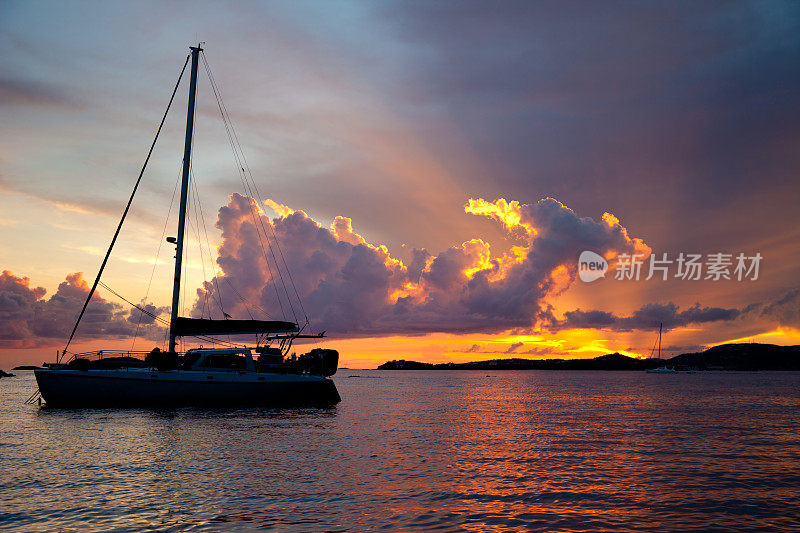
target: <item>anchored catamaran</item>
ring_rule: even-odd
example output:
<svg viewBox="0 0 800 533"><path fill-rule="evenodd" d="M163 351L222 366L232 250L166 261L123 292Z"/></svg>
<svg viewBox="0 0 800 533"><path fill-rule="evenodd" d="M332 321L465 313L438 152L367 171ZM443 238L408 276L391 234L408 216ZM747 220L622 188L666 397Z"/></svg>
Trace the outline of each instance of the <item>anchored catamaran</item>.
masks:
<svg viewBox="0 0 800 533"><path fill-rule="evenodd" d="M263 405L302 404L333 405L341 400L331 377L336 372L339 352L317 348L297 357L288 355L294 340L300 338L321 338L326 333L304 334L297 322L274 320L215 320L179 316L179 302L194 120L198 65L202 47L191 48L146 160L93 285L65 347L56 362L35 373L40 392L48 407L89 407L165 405ZM187 65L191 58L191 67L177 237L166 239L176 246L175 267L168 349L164 352L157 348L149 352L98 351L68 355L68 348L97 286L131 204ZM259 345L255 347L195 348L179 354L176 339L188 336L239 335L261 334Z"/></svg>

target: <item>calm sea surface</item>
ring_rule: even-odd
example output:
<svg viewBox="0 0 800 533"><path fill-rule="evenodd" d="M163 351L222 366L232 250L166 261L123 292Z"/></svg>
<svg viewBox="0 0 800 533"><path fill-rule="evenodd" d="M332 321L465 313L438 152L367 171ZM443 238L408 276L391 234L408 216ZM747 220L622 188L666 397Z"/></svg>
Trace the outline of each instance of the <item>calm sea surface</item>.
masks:
<svg viewBox="0 0 800 533"><path fill-rule="evenodd" d="M350 531L392 530L409 531L800 531L800 373L706 373L665 375L625 372L340 371L335 379L344 402L333 409L273 409L48 410L22 404L36 387L31 371L0 381L0 531Z"/></svg>

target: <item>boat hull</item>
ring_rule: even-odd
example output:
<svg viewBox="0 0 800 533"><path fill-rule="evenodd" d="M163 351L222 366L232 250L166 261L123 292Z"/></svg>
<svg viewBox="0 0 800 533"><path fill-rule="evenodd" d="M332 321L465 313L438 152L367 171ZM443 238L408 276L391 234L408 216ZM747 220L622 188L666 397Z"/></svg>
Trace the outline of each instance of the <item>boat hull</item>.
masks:
<svg viewBox="0 0 800 533"><path fill-rule="evenodd" d="M666 374L674 374L678 372L675 369L667 367L658 367L660 368L651 369L647 369L645 373Z"/></svg>
<svg viewBox="0 0 800 533"><path fill-rule="evenodd" d="M245 405L275 406L284 405L308 405L329 406L337 403L341 400L333 380L321 376L289 374L273 374L249 372L204 372L177 370L169 371L157 371L146 369L109 370L36 370L35 374L40 391L48 407L57 408L69 407L170 406L189 406L193 405L214 406Z"/></svg>

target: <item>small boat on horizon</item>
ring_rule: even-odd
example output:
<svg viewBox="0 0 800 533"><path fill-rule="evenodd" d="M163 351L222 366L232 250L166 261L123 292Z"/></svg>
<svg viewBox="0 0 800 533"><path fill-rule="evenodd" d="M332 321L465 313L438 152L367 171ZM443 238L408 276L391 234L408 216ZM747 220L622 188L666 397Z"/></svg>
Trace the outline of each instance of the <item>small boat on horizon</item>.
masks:
<svg viewBox="0 0 800 533"><path fill-rule="evenodd" d="M658 368L648 369L645 370L646 373L661 374L673 374L678 372L674 367L668 366L663 366Z"/></svg>
<svg viewBox="0 0 800 533"><path fill-rule="evenodd" d="M664 365L659 367L644 370L646 373L659 374L673 374L678 372L673 366ZM662 333L663 323L660 323L657 341L658 359L661 360L661 349ZM653 354L653 350L651 350L651 359Z"/></svg>
<svg viewBox="0 0 800 533"><path fill-rule="evenodd" d="M183 251L190 180L191 155L199 58L203 49L198 45L190 50L143 167L104 259L64 349L59 353L56 362L34 371L41 396L49 407L171 406L182 405L334 405L341 400L331 376L336 372L339 353L335 350L316 348L303 355L288 355L295 339L318 339L325 336L325 332L314 334L303 333L308 321L301 327L296 320L234 320L223 311L223 319L179 317ZM156 348L149 352L103 350L72 354L68 349L95 291L129 209L190 58L191 63L185 143L182 171L177 237L168 237L167 241L176 246L175 270L169 331L169 345L166 351ZM197 348L178 353L177 338L196 337L227 347ZM215 335L239 336L257 334L258 343L253 349L218 340ZM148 311L133 305L143 313Z"/></svg>

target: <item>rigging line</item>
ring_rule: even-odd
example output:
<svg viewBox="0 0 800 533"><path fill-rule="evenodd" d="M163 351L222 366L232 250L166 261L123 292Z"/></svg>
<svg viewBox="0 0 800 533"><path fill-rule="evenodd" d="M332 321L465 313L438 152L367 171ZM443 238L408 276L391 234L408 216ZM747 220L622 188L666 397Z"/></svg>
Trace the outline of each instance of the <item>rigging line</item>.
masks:
<svg viewBox="0 0 800 533"><path fill-rule="evenodd" d="M211 309L209 304L208 291L204 289L207 277L205 266L205 260L203 246L199 230L200 226L200 222L197 220L199 216L199 210L197 206L199 195L197 188L196 181L192 171L190 185L194 188L195 210L195 224L197 228L197 235L198 245L200 249L201 262L203 273L203 307L201 311L201 318L204 311L208 311L209 320L212 318ZM211 258L212 254L209 248L208 252L209 258L213 272L213 262ZM205 225L203 220L203 227L205 230Z"/></svg>
<svg viewBox="0 0 800 533"><path fill-rule="evenodd" d="M248 193L253 197L257 204L260 202L260 194L238 137L235 127L219 90L217 89L219 103L223 112L223 120L230 124L230 129L235 145L234 150L235 154L238 146L238 151L242 159L237 158L244 176L245 180L244 186L248 189ZM302 302L293 283L293 279L283 256L279 241L272 227L273 239L278 248L286 270L294 289L295 293L302 310ZM216 82L210 70L207 60L204 55L203 59L205 67L214 87L216 87ZM262 228L268 241L270 241L262 222ZM248 184L252 182L252 188ZM278 266L276 259L276 268ZM249 182L247 180L249 174ZM287 300L289 298L287 293Z"/></svg>
<svg viewBox="0 0 800 533"><path fill-rule="evenodd" d="M232 135L232 124L226 114L227 110L224 110L224 103L221 99L221 95L211 72L206 58L203 56L204 67L208 76L214 92L220 113L237 166L237 173L239 176L246 193L252 197L253 195L249 188L244 171L243 164ZM272 281L276 296L276 300L281 310L282 317L286 318L286 314L278 290L277 281L265 249L261 233L262 230L268 242L268 237L262 223L261 231L259 231L259 226L256 219L256 214L251 209L251 215L265 262L265 264L270 274L270 280ZM282 283L284 283L276 260L273 253L273 260Z"/></svg>
<svg viewBox="0 0 800 533"><path fill-rule="evenodd" d="M247 300L238 292L233 284L226 278L224 278L229 284L231 288L237 295L240 299L249 306L261 311L267 318L272 319L274 318L262 307Z"/></svg>
<svg viewBox="0 0 800 533"><path fill-rule="evenodd" d="M245 156L238 138L235 128L219 91L215 89L215 95L218 94L219 105L221 103L221 112L224 108L224 115L227 115L228 122L230 122L230 129L241 154L241 158L244 163L244 168L247 168L247 172L253 185L255 196L251 191L251 195L255 200L258 205L260 198L260 194ZM277 237L272 227L273 240L277 246L286 271L290 279L290 282L301 309L306 320L308 323L308 318L292 276L291 271L288 267ZM203 61L213 88L217 87L214 79L204 53L203 54ZM284 285L284 289L287 294L287 297L294 316L294 312L292 304L281 275L281 280ZM266 237L266 231L263 227L263 220L262 223L262 230L264 230ZM276 258L276 267L279 269ZM268 243L269 239L267 235ZM270 247L271 250L271 242Z"/></svg>
<svg viewBox="0 0 800 533"><path fill-rule="evenodd" d="M231 282L226 278L226 282L227 280L229 285L233 290L234 292L245 304L245 309L252 320L256 320L255 319L249 308L250 305L248 301L243 297L241 295L235 288Z"/></svg>
<svg viewBox="0 0 800 533"><path fill-rule="evenodd" d="M246 304L246 309L251 319L256 320L248 308L252 307L259 310L267 316L267 318L272 318L264 309L257 305L253 304L243 297L231 282L228 278L224 278L229 285L231 289L239 298L242 302Z"/></svg>
<svg viewBox="0 0 800 533"><path fill-rule="evenodd" d="M213 90L233 154L237 164L237 173L241 170L240 179L245 190L244 192L253 198L258 206L258 200L250 189L244 169L246 162L242 160L244 156L240 146L238 152L236 148L238 140L234 142L235 131L230 120L219 90L204 54L201 54L206 72ZM270 278L273 283L278 304L281 309L282 316L286 319L286 314L279 293L276 279L269 261L262 239L261 231L267 241L277 271L287 297L287 302L297 323L297 318L286 289L284 280L277 261L262 220L260 232L255 210L251 210L251 216L264 257L266 266L270 273Z"/></svg>
<svg viewBox="0 0 800 533"><path fill-rule="evenodd" d="M196 179L194 182L195 192L195 196L200 214L200 220L202 221L203 231L205 237L206 245L210 262L213 255L211 251L210 241L208 237L208 233L199 193L197 191ZM222 304L221 295L219 291L219 285L215 270L212 277L212 281L214 285L217 296L218 303L224 318L224 309ZM214 264L212 261L212 268L214 268Z"/></svg>
<svg viewBox="0 0 800 533"><path fill-rule="evenodd" d="M64 348L64 352L68 348L77 330L78 326L95 291L103 272L131 205L160 133L163 127L166 118L173 101L182 77L188 63L190 55L187 55L186 60L181 70L166 109L164 113L148 153L121 218L107 251L95 280L89 292L67 342Z"/></svg>
<svg viewBox="0 0 800 533"><path fill-rule="evenodd" d="M192 171L190 169L189 190L190 194L186 197L189 202L188 211L188 223L190 238L192 234L192 229L194 232L194 236L198 244L200 258L200 262L204 281L206 278L204 251L201 243L199 231L199 223L197 220L196 195L195 179ZM203 311L204 307L201 307L201 317ZM194 221L192 218L194 215Z"/></svg>
<svg viewBox="0 0 800 533"><path fill-rule="evenodd" d="M657 339L653 341L655 342L654 343L650 353L650 358L652 358L656 348L656 346L658 339Z"/></svg>
<svg viewBox="0 0 800 533"><path fill-rule="evenodd" d="M195 180L193 173L190 169L189 192L190 190L189 198L191 202L189 206L189 214L188 218L190 233L191 236L191 230L194 230L194 234L198 244L201 267L203 274L203 279L206 280L205 259L199 233L199 223L197 220L196 195L196 188L194 185ZM195 221L192 220L192 211L194 214ZM203 309L201 306L201 317ZM184 298L185 296L185 287L184 289ZM188 280L185 284L188 285Z"/></svg>
<svg viewBox="0 0 800 533"><path fill-rule="evenodd" d="M227 131L233 152L242 172L241 177L245 192L250 195L258 207L260 194L258 191L240 142L231 118L206 59L204 55L203 59L206 70L218 101L218 105ZM260 243L262 234L258 231L260 226L266 240L287 299L292 314L296 322L299 322L280 267L262 218L258 217L259 224L255 224ZM303 307L295 286L288 266L283 257L284 267L288 274L300 306L304 313ZM282 253L274 229L270 226L274 239L282 256ZM277 281L274 281L276 291L277 293ZM277 296L279 303L283 307L279 296ZM268 267L270 262L265 257ZM254 184L252 189L250 183ZM250 175L248 179L247 171Z"/></svg>
<svg viewBox="0 0 800 533"><path fill-rule="evenodd" d="M254 304L246 299L236 288L228 277L223 276L223 279L227 282L231 289L247 307L246 310L251 319L255 320L249 308L250 307L256 308L269 318L272 318L270 314L264 309L258 305ZM203 213L203 205L200 200L200 196L197 192L197 185L195 180L195 197L197 201L197 207L200 212L200 219L203 224L203 232L205 235L206 242L209 252L209 258L211 255L211 245L208 238L208 233L205 222L205 216ZM216 274L213 279L215 284L217 284L217 292L219 292L219 288ZM225 311L220 303L220 308L224 314Z"/></svg>
<svg viewBox="0 0 800 533"><path fill-rule="evenodd" d="M167 226L174 202L179 182L180 182L180 173L178 173L178 177L176 180L171 199L170 206L167 213L158 246L146 291L144 299L145 303L148 297L150 289L151 289L155 271L163 244ZM139 327L141 324L142 315L140 313L130 351L133 351L138 335Z"/></svg>
<svg viewBox="0 0 800 533"><path fill-rule="evenodd" d="M193 197L195 201L194 211L195 217L195 234L196 234L200 252L201 265L203 273L203 281L207 280L207 275L205 265L205 258L202 243L199 232L200 225L198 219L197 199L198 195L196 185L196 180L194 180L193 171L190 175L190 186L194 188L194 192ZM201 317L203 317L206 310L209 314L209 318L211 318L211 311L208 305L208 292L204 290L203 305L201 309Z"/></svg>
<svg viewBox="0 0 800 533"><path fill-rule="evenodd" d="M278 280L279 278L292 313L297 323L297 318L287 290L284 278L270 241L262 218L257 216L256 210L252 209L251 214L262 251L265 256L265 262L270 274L276 294L276 298L282 310L285 319L285 313L281 298L278 292ZM228 133L232 151L237 162L237 172L241 169L240 178L245 193L251 197L258 207L258 200L257 196L251 187L244 168L246 161L243 161L244 155L240 145L237 152L237 143L234 139L235 130L224 103L220 94L218 104L224 124ZM262 237L263 232L263 237L266 241L275 266L275 270L279 275L276 277L264 248ZM209 75L212 76L209 70Z"/></svg>
<svg viewBox="0 0 800 533"><path fill-rule="evenodd" d="M192 172L192 185L194 189L193 197L195 201L195 217L198 230L198 240L201 244L201 256L202 254L202 243L200 239L199 230L201 221L206 242L206 246L208 250L209 259L212 257L211 248L206 226L205 219L199 194L197 190L196 180ZM259 306L250 302L242 296L232 283L228 277L223 277L234 292L246 306L255 308L261 311L268 318L272 318L268 312ZM251 319L255 320L248 307L247 311ZM224 314L224 310L220 301L220 309ZM214 283L217 284L217 279L214 275ZM218 284L217 286L217 292L219 292ZM198 210L199 212L199 222L198 219ZM205 269L204 276L205 278Z"/></svg>
<svg viewBox="0 0 800 533"><path fill-rule="evenodd" d="M98 284L106 290L123 301L127 303L141 312L151 317L155 320L169 327L169 321L155 314L150 312L138 305L125 298L102 281ZM214 337L206 335L196 335L196 337L213 343L228 344L232 346L236 346L235 344L223 341Z"/></svg>
<svg viewBox="0 0 800 533"><path fill-rule="evenodd" d="M169 321L164 319L140 306L136 304L125 298L108 286L108 285L101 281L99 284L100 286L111 293L115 296L127 303L138 310L142 313L168 326Z"/></svg>
<svg viewBox="0 0 800 533"><path fill-rule="evenodd" d="M194 189L193 195L194 203L196 231L198 243L201 253L201 260L203 264L204 281L206 277L205 270L205 261L203 258L203 252L202 239L199 231L201 222L205 237L209 261L211 261L212 253L202 210L202 206L199 193L197 189L196 181L192 171L192 180L191 185ZM224 318L225 315L224 306L223 306L218 282L216 278L216 273L212 278L215 288L217 303ZM207 305L209 313L209 318L211 318L211 307ZM208 300L208 292L205 291L206 304Z"/></svg>
<svg viewBox="0 0 800 533"><path fill-rule="evenodd" d="M307 314L304 308L302 301L300 297L293 279L293 277L283 254L282 249L279 243L279 240L276 235L274 229L270 226L272 230L273 234L273 239L277 247L286 271L289 277L296 298L299 304L304 317L309 326L309 329L311 329ZM256 193L260 195L256 189ZM255 187L255 183L253 180L254 185Z"/></svg>

